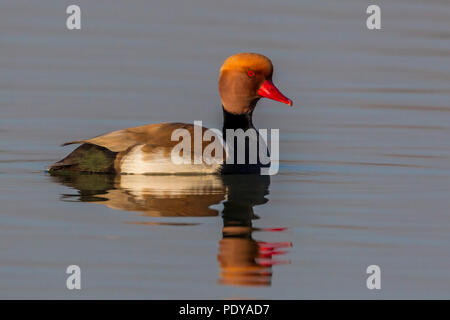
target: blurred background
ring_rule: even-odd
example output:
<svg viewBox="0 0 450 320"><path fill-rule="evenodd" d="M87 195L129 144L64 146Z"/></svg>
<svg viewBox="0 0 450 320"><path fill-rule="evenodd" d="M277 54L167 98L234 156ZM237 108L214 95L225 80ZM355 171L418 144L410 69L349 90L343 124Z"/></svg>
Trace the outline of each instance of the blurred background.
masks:
<svg viewBox="0 0 450 320"><path fill-rule="evenodd" d="M141 298L145 299L248 298L286 299L319 298L450 298L450 196L450 3L446 0L383 0L371 1L347 0L131 1L107 1L5 0L0 6L0 298ZM275 67L274 82L295 103L293 108L267 100L260 101L253 117L256 128L280 128L280 173L267 181L214 178L121 180L100 178L54 180L43 171L47 165L63 157L72 147L59 148L64 141L95 136L112 130L154 122L202 120L206 127L222 128L222 113L217 88L218 69L227 56L244 51L259 52L271 58ZM81 266L83 290L67 291L65 270L70 263ZM66 30L66 8L73 3L81 7L81 30ZM371 3L381 6L381 30L366 29L366 9ZM366 289L366 267L375 263L381 267L381 290Z"/></svg>

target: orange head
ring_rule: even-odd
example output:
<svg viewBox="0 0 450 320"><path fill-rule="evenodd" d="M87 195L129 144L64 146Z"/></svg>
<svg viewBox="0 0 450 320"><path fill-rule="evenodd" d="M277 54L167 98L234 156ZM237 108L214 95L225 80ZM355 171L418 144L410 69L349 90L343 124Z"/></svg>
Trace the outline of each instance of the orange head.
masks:
<svg viewBox="0 0 450 320"><path fill-rule="evenodd" d="M235 114L242 114L252 112L258 100L263 97L284 103L292 106L292 101L283 95L275 86L272 82L273 68L272 62L266 57L260 54L252 53L238 53L227 58L220 69L219 84L219 91L223 106L226 111Z"/></svg>

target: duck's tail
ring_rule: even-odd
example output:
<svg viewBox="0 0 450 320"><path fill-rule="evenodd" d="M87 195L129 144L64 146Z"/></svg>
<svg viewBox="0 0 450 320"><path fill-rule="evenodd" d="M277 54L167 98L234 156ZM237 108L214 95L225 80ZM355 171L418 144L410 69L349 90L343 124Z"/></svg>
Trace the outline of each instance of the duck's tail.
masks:
<svg viewBox="0 0 450 320"><path fill-rule="evenodd" d="M52 175L63 175L77 173L115 173L114 164L114 160L116 159L117 153L113 152L106 148L92 144L84 143L63 159L53 164L46 169Z"/></svg>

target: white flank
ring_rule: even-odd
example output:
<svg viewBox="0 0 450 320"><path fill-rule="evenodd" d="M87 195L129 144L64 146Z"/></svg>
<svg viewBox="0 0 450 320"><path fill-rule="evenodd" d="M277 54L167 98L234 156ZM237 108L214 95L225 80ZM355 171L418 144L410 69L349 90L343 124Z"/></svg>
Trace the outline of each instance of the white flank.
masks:
<svg viewBox="0 0 450 320"><path fill-rule="evenodd" d="M122 159L120 165L121 173L128 174L208 174L213 174L218 172L222 165L220 164L216 164L208 165L204 163L200 164L174 164L171 159L170 154L167 158L162 149L157 148L154 153L146 153L142 152L142 147L145 145L137 145L130 150Z"/></svg>

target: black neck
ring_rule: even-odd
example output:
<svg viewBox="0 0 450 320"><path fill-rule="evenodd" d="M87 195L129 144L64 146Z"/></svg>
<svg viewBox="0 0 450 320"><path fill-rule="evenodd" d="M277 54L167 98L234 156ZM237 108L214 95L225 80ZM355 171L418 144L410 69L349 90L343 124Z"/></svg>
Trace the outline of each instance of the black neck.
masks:
<svg viewBox="0 0 450 320"><path fill-rule="evenodd" d="M223 138L226 143L228 147L232 148L232 150L236 150L237 137L235 136L232 141L228 141L227 132L228 129L234 130L241 129L245 131L249 129L255 129L252 122L252 117L253 109L249 113L239 114L234 114L229 112L223 108L224 119L223 124L223 131L222 129ZM249 161L249 153L248 153L250 141L250 137L245 137L245 148L246 152L245 157L245 163L241 164L237 163L237 153L233 152L234 158L234 164L225 163L221 170L221 174L238 173L260 173L261 164L259 162L255 164L250 164ZM258 148L260 148L259 141L260 136L256 132L258 141ZM250 208L249 213L252 213L252 208Z"/></svg>
<svg viewBox="0 0 450 320"><path fill-rule="evenodd" d="M224 117L223 122L223 132L225 135L225 130L228 129L243 129L244 131L250 128L253 128L252 117L252 115L253 111L248 113L242 114L234 114L227 111L222 107L223 109L223 113Z"/></svg>

